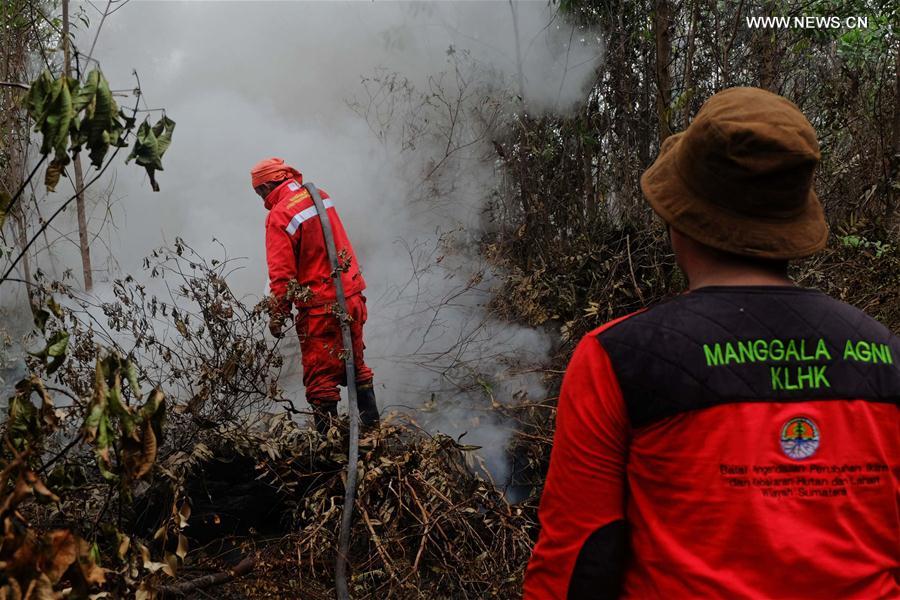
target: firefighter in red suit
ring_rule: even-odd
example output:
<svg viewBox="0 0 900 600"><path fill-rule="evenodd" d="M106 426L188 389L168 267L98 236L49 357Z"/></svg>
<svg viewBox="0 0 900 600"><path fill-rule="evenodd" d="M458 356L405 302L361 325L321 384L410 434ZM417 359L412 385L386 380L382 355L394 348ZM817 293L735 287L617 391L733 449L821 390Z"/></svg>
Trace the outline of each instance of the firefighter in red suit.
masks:
<svg viewBox="0 0 900 600"><path fill-rule="evenodd" d="M308 403L312 406L316 428L321 432L327 429L331 419L337 415L336 405L340 398L339 385L346 385L346 373L342 356L343 346L340 322L336 314L337 298L321 225L311 196L304 187L301 173L277 157L260 161L251 171L252 185L269 212L266 221L266 249L271 294L275 300L270 321L270 331L276 337L281 337L283 324L291 317L293 306L298 310L295 322L301 348L304 384ZM356 374L356 387L360 418L364 426L374 426L380 421L373 386L373 371L364 363L363 327L367 319L366 300L362 293L366 287L354 251L332 200L324 190L319 190L329 216L339 260L351 331Z"/></svg>
<svg viewBox="0 0 900 600"><path fill-rule="evenodd" d="M900 340L887 328L858 309L816 290L798 286L788 278L788 261L813 254L825 246L829 231L812 183L820 152L814 129L793 102L757 88L731 88L709 98L685 132L670 136L641 180L643 193L668 226L676 261L688 280L688 292L611 322L586 335L576 348L562 383L549 470L539 509L541 531L525 576L525 600L566 599L899 599L900 589Z"/></svg>

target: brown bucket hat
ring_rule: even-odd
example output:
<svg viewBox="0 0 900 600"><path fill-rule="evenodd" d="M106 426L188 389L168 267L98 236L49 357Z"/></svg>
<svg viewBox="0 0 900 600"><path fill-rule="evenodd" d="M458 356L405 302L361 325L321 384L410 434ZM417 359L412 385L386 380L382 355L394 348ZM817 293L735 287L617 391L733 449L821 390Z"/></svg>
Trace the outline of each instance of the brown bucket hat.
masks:
<svg viewBox="0 0 900 600"><path fill-rule="evenodd" d="M790 259L808 256L824 248L828 234L823 209L812 187L814 170L821 156L814 129L796 105L782 97L759 88L739 87L721 91L708 99L687 129L666 139L656 161L641 177L641 187L652 207L670 226L701 243L736 254L773 259Z"/></svg>

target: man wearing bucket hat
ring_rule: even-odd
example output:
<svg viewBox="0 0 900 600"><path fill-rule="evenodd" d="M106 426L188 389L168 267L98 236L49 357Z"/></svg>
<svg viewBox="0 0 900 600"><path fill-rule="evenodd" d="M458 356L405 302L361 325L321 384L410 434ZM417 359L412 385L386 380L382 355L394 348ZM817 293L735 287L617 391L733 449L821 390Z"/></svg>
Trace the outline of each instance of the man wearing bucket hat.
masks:
<svg viewBox="0 0 900 600"><path fill-rule="evenodd" d="M281 338L283 323L291 318L293 307L297 308L296 328L299 336L306 399L312 407L316 429L323 433L337 414L337 403L340 398L338 386L348 384L343 359L343 343L340 323L334 313L337 297L323 232L312 197L304 186L301 173L278 158L269 158L256 164L251 171L251 184L269 212L266 221L266 250L271 294L275 299L270 321L270 333ZM341 274L350 325L356 379L357 402L363 425L374 426L380 421L373 385L373 371L364 363L363 327L368 317L363 293L365 283L348 236L328 194L320 190L329 218L338 256L344 267Z"/></svg>
<svg viewBox="0 0 900 600"><path fill-rule="evenodd" d="M710 97L686 131L668 138L641 181L644 194L668 226L677 261L689 281L689 291L669 301L606 324L583 338L570 361L561 390L550 467L540 506L541 532L525 577L525 598L860 598L900 598L900 342L885 327L858 310L814 290L797 287L787 277L787 262L822 250L828 237L823 211L811 185L820 154L813 128L795 105L780 96L754 88L732 88Z"/></svg>

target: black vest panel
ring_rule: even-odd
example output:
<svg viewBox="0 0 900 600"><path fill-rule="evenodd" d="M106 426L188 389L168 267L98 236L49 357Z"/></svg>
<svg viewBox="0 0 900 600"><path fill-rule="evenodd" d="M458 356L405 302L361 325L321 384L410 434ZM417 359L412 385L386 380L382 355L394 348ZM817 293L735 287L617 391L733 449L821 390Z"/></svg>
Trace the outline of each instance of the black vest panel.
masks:
<svg viewBox="0 0 900 600"><path fill-rule="evenodd" d="M900 341L888 329L859 310L812 289L773 286L705 287L668 301L629 318L600 333L597 338L609 356L626 403L632 427L640 427L677 414L732 402L787 402L813 400L857 399L890 403L900 403Z"/></svg>

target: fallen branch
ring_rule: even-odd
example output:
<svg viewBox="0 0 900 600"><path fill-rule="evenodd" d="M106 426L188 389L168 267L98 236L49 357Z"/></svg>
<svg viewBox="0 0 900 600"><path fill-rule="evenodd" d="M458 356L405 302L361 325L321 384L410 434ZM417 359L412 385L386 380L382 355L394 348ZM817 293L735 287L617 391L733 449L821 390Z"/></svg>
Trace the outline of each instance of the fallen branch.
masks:
<svg viewBox="0 0 900 600"><path fill-rule="evenodd" d="M164 596L185 596L197 590L205 589L213 586L222 584L247 574L255 567L257 561L253 558L245 558L237 565L233 569L200 577L173 585L162 586L157 590Z"/></svg>

